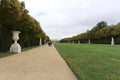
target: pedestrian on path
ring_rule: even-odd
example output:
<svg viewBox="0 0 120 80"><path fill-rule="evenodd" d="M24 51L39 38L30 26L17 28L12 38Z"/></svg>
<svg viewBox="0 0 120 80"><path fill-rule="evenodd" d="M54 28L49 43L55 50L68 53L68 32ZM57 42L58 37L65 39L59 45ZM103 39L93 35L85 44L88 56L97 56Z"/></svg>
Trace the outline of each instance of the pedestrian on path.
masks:
<svg viewBox="0 0 120 80"><path fill-rule="evenodd" d="M49 47L52 46L52 41L49 41L48 44Z"/></svg>

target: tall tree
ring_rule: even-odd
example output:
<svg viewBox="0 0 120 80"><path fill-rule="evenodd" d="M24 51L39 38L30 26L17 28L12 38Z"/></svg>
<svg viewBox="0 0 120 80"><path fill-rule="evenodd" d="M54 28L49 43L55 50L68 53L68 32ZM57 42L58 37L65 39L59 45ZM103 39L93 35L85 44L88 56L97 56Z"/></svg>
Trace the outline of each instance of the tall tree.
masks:
<svg viewBox="0 0 120 80"><path fill-rule="evenodd" d="M0 9L0 21L4 27L5 27L11 30L15 30L18 24L18 22L20 19L20 8L18 0L1 0Z"/></svg>
<svg viewBox="0 0 120 80"><path fill-rule="evenodd" d="M99 21L95 27L93 27L92 31L97 31L103 28L103 27L107 27L107 22L103 21L100 22Z"/></svg>
<svg viewBox="0 0 120 80"><path fill-rule="evenodd" d="M16 30L17 24L18 26L18 22L20 19L20 14L21 16L20 12L20 8L18 0L1 0L0 3L0 22L2 25L2 33L0 33L4 36L1 36L0 41L0 49L1 51L5 51L9 50L9 48L12 42L11 36L11 32L12 30Z"/></svg>
<svg viewBox="0 0 120 80"><path fill-rule="evenodd" d="M1 23L0 28L0 35L4 35L5 36L0 36L0 51L8 51L10 46L12 42L12 38L11 31L13 30L17 30L21 31L20 38L19 42L22 47L27 47L34 46L39 44L39 40L41 36L43 39L47 39L48 38L42 29L38 21L33 18L33 17L28 14L28 10L26 9L25 8L25 4L24 2L20 2L17 0L1 0L0 3L0 25Z"/></svg>

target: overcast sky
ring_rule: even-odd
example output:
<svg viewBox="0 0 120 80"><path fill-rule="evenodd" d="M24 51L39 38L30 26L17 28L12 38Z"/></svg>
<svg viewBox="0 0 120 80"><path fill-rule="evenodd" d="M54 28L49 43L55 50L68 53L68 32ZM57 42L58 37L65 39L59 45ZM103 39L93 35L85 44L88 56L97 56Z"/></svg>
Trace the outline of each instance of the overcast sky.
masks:
<svg viewBox="0 0 120 80"><path fill-rule="evenodd" d="M60 39L66 37L71 37L71 36L79 34L85 32L89 29L90 29L95 26L98 22L103 21L107 21L108 25L117 24L119 21L120 23L120 0L19 0L25 2L26 8L27 9L29 10L29 14L40 22L42 28L47 35L52 39Z"/></svg>

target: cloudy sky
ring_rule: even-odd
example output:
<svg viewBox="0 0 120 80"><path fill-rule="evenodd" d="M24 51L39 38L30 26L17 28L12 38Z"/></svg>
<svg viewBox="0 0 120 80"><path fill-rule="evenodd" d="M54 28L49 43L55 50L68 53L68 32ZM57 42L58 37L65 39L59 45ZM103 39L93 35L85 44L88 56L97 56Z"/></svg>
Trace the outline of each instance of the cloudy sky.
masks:
<svg viewBox="0 0 120 80"><path fill-rule="evenodd" d="M95 26L98 22L103 21L107 21L108 25L117 24L119 21L120 23L120 0L21 0L19 1L24 1L27 9L29 10L29 14L40 22L42 28L48 36L52 39L60 39L66 37L71 37L71 36L79 34L85 32L89 29L90 29Z"/></svg>

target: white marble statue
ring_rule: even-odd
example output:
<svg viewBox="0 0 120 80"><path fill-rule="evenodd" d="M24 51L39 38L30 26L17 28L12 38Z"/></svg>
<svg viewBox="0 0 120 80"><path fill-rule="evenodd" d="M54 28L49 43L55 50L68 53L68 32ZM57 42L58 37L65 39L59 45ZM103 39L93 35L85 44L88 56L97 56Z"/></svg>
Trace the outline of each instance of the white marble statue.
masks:
<svg viewBox="0 0 120 80"><path fill-rule="evenodd" d="M111 45L114 45L114 38L112 36L111 41Z"/></svg>
<svg viewBox="0 0 120 80"><path fill-rule="evenodd" d="M21 51L21 47L17 42L19 39L19 35L20 31L12 31L13 37L11 38L15 41L14 42L11 46L10 48L10 52L16 53L20 53Z"/></svg>

